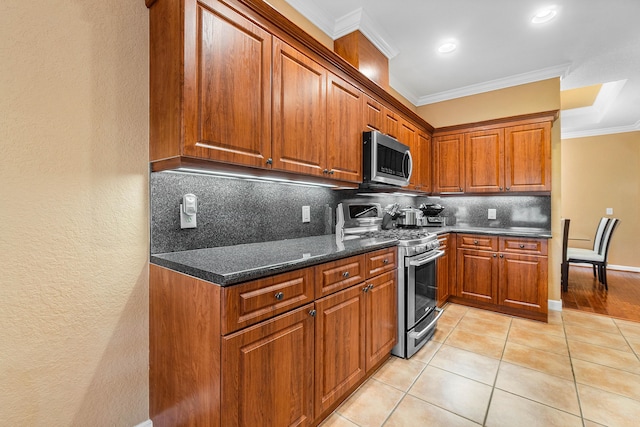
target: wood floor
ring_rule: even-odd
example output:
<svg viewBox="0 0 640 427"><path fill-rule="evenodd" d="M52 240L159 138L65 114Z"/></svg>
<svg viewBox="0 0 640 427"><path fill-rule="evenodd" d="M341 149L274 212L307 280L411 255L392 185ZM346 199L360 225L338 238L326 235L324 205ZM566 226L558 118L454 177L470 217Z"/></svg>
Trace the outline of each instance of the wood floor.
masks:
<svg viewBox="0 0 640 427"><path fill-rule="evenodd" d="M587 312L602 314L617 318L636 321L640 321L640 273L607 270L608 292L593 276L592 268L570 265L568 291L562 293L563 308L574 309Z"/></svg>

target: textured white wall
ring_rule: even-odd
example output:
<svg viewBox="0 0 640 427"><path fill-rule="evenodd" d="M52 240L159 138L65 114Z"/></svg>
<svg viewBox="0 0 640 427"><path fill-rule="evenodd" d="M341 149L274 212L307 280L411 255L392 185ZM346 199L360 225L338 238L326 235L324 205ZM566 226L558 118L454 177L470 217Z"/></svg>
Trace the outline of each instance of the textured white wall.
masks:
<svg viewBox="0 0 640 427"><path fill-rule="evenodd" d="M148 12L142 0L52 0L45 2L4 0L0 1L0 287L0 424L16 426L110 425L133 426L148 419Z"/></svg>

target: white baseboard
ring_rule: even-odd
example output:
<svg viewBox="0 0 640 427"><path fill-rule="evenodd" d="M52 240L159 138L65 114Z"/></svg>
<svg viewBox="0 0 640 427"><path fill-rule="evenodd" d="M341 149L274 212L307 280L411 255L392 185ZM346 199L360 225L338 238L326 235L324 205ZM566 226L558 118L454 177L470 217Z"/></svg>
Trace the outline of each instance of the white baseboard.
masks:
<svg viewBox="0 0 640 427"><path fill-rule="evenodd" d="M548 300L548 308L549 310L558 311L562 311L562 300Z"/></svg>
<svg viewBox="0 0 640 427"><path fill-rule="evenodd" d="M149 419L145 421L133 427L153 427L153 424L151 420Z"/></svg>
<svg viewBox="0 0 640 427"><path fill-rule="evenodd" d="M640 267L627 266L608 264L607 269L620 271L635 272L640 272ZM593 264L583 263L577 263L571 262L570 265L580 266L585 267L591 268Z"/></svg>

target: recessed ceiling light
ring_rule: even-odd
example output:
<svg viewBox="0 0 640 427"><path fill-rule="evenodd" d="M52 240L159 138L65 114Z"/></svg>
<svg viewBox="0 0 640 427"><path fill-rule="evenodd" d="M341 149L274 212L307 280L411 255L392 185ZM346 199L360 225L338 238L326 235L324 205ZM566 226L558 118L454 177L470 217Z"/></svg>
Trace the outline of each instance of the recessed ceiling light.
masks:
<svg viewBox="0 0 640 427"><path fill-rule="evenodd" d="M445 42L438 47L438 52L443 53L450 53L456 50L457 46L455 42Z"/></svg>
<svg viewBox="0 0 640 427"><path fill-rule="evenodd" d="M531 22L535 24L540 24L548 22L552 20L557 14L557 10L556 6L550 6L545 8L541 9L532 17Z"/></svg>

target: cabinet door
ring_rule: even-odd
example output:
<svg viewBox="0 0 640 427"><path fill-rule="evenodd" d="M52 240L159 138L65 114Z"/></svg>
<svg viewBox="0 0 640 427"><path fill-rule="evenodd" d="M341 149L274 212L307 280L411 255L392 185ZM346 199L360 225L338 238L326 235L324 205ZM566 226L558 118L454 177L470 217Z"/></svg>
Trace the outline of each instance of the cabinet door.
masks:
<svg viewBox="0 0 640 427"><path fill-rule="evenodd" d="M371 279L366 282L369 287L365 298L366 338L365 343L366 370L368 371L375 366L388 355L397 342L397 271L392 271Z"/></svg>
<svg viewBox="0 0 640 427"><path fill-rule="evenodd" d="M398 116L394 112L389 110L385 108L384 111L384 125L385 133L390 136L396 139L400 139L400 121Z"/></svg>
<svg viewBox="0 0 640 427"><path fill-rule="evenodd" d="M501 253L499 257L500 273L498 300L500 305L542 313L547 313L548 309L547 299L548 295L547 286L547 257L525 255L507 254Z"/></svg>
<svg viewBox="0 0 640 427"><path fill-rule="evenodd" d="M365 331L364 294L363 283L316 301L315 348L315 412L319 415L344 396L365 374L365 360L364 343Z"/></svg>
<svg viewBox="0 0 640 427"><path fill-rule="evenodd" d="M331 178L354 182L362 182L362 146L363 148L361 121L364 95L356 88L333 74L329 74L327 84L327 168Z"/></svg>
<svg viewBox="0 0 640 427"><path fill-rule="evenodd" d="M432 186L432 171L431 167L432 163L431 155L432 151L431 146L431 137L427 134L421 131L418 131L417 138L417 145L420 152L420 162L418 166L420 170L420 176L419 189L424 192L431 192Z"/></svg>
<svg viewBox="0 0 640 427"><path fill-rule="evenodd" d="M549 122L535 124L506 127L505 132L505 191L551 191L551 126Z"/></svg>
<svg viewBox="0 0 640 427"><path fill-rule="evenodd" d="M314 319L308 312L314 308L313 303L223 338L222 343L222 367L222 426L308 426L313 422L314 328Z"/></svg>
<svg viewBox="0 0 640 427"><path fill-rule="evenodd" d="M442 307L450 295L450 277L451 249L449 245L449 234L437 237L440 243L440 249L444 251L444 255L437 259L437 285L438 289L437 296L437 306Z"/></svg>
<svg viewBox="0 0 640 427"><path fill-rule="evenodd" d="M413 167L408 188L413 189L419 189L421 180L421 173L420 169L421 159L421 153L420 148L418 145L419 142L417 138L417 128L407 121L400 117L399 124L398 140L409 147L412 158Z"/></svg>
<svg viewBox="0 0 640 427"><path fill-rule="evenodd" d="M185 80L194 81L194 85L186 84L184 89L185 105L184 112L185 134L184 155L258 167L267 167L267 160L271 155L271 63L272 35L220 3L214 2L215 11L197 5L197 46L194 64L190 67L190 60L185 65Z"/></svg>
<svg viewBox="0 0 640 427"><path fill-rule="evenodd" d="M273 139L272 144L273 168L311 175L326 175L326 104L326 82L327 71L321 66L299 51L280 40L274 37L273 86Z"/></svg>
<svg viewBox="0 0 640 427"><path fill-rule="evenodd" d="M385 117L384 108L382 104L376 101L367 95L365 95L364 108L364 124L363 129L366 131L377 131L385 133Z"/></svg>
<svg viewBox="0 0 640 427"><path fill-rule="evenodd" d="M454 193L463 192L464 184L464 146L463 144L464 134L456 134L452 135L433 137L433 150L434 156L433 163L434 167L433 182L433 191L436 193Z"/></svg>
<svg viewBox="0 0 640 427"><path fill-rule="evenodd" d="M493 130L470 132L465 134L465 145L464 149L465 157L465 192L473 192L477 193L490 192L501 192L504 188L504 136L502 128Z"/></svg>
<svg viewBox="0 0 640 427"><path fill-rule="evenodd" d="M497 258L497 253L493 252L471 250L467 249L458 249L457 258L457 296L489 303L497 304L497 289L499 274Z"/></svg>

